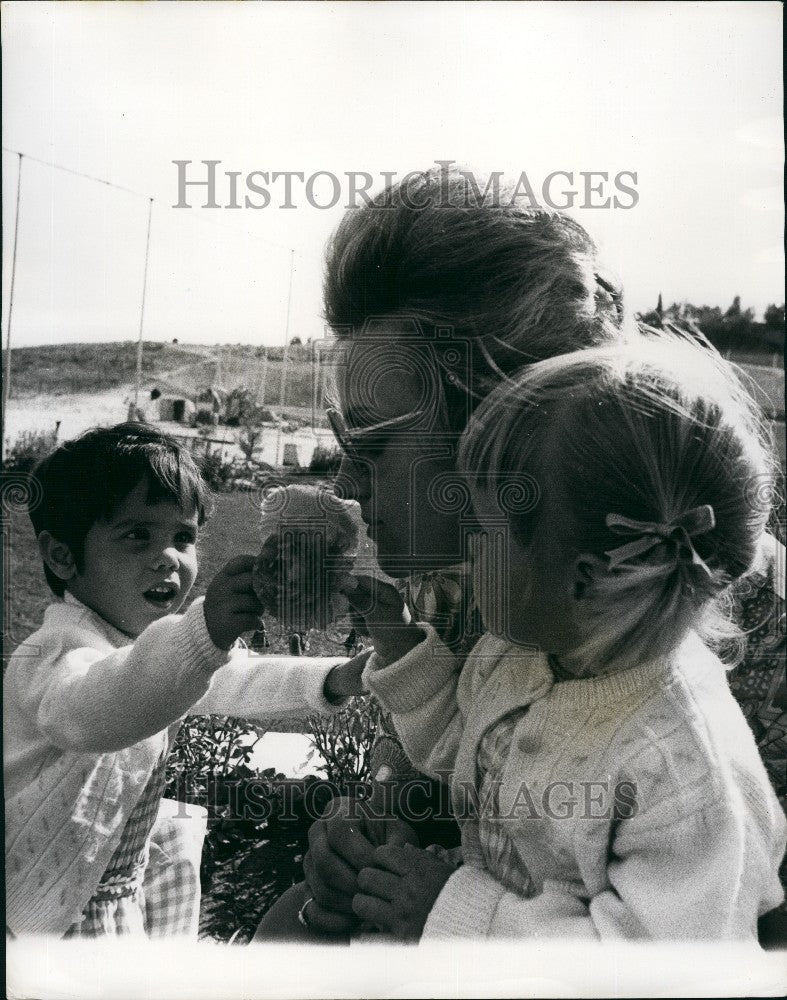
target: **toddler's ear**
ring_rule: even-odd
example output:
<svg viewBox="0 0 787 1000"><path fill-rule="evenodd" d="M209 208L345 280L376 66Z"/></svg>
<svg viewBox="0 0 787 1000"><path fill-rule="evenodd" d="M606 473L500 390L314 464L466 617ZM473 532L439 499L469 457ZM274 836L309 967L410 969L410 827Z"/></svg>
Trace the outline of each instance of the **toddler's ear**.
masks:
<svg viewBox="0 0 787 1000"><path fill-rule="evenodd" d="M583 600L592 598L597 584L608 572L608 565L605 559L596 555L586 553L581 555L574 561L573 595L575 600Z"/></svg>
<svg viewBox="0 0 787 1000"><path fill-rule="evenodd" d="M77 567L69 546L65 543L58 541L49 531L45 530L37 536L37 542L40 553L46 565L59 579L66 581L73 578L77 573Z"/></svg>

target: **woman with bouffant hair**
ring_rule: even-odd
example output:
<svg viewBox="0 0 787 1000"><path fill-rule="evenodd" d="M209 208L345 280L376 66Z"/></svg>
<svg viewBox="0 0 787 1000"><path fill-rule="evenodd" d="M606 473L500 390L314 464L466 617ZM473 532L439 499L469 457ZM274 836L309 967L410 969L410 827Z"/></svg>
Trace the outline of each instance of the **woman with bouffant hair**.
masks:
<svg viewBox="0 0 787 1000"><path fill-rule="evenodd" d="M334 404L328 415L345 454L336 489L358 498L383 569L393 577L415 621L431 623L461 663L482 630L473 598L466 541L473 515L456 466L457 444L475 409L497 386L529 364L583 348L628 341L639 329L624 316L621 291L602 267L595 244L578 222L558 212L529 208L508 189L455 170L433 169L385 189L366 206L347 213L328 244L324 294L326 318L336 336ZM390 719L384 719L372 757L373 795L362 811L333 809L331 817L313 823L305 866L307 883L291 889L263 920L257 938L301 936L305 940L341 940L362 925L352 908L359 870L372 862L376 845L408 842L430 850L412 852L413 877L437 897L458 861L459 830L451 817L445 786L425 779L408 761ZM389 655L396 656L398 638L395 630L389 637ZM378 607L384 608L387 593L377 587Z"/></svg>

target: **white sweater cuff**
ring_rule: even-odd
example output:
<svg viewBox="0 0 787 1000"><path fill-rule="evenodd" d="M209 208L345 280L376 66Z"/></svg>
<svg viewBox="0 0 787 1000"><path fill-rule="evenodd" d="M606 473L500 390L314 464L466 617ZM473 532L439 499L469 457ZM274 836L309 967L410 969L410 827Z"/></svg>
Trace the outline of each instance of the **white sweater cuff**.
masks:
<svg viewBox="0 0 787 1000"><path fill-rule="evenodd" d="M346 662L346 658L331 659L328 663L322 664L316 662L303 671L304 699L314 713L321 715L332 715L344 709L351 700L351 696L344 697L339 701L329 701L325 695L325 684L330 671Z"/></svg>
<svg viewBox="0 0 787 1000"><path fill-rule="evenodd" d="M463 865L449 878L433 906L424 928L421 940L433 940L451 938L483 938L488 936L496 910L505 891L503 886L483 871L470 865Z"/></svg>
<svg viewBox="0 0 787 1000"><path fill-rule="evenodd" d="M379 700L387 710L397 713L409 712L421 706L441 690L457 670L458 659L441 640L433 627L424 623L417 623L426 635L425 639L399 660L386 666L375 653L371 656L363 672L362 681Z"/></svg>
<svg viewBox="0 0 787 1000"><path fill-rule="evenodd" d="M229 654L227 650L221 649L214 644L208 631L204 613L204 597L200 597L192 603L181 619L181 630L183 634L184 659L187 663L192 662L200 668L211 674L226 662Z"/></svg>

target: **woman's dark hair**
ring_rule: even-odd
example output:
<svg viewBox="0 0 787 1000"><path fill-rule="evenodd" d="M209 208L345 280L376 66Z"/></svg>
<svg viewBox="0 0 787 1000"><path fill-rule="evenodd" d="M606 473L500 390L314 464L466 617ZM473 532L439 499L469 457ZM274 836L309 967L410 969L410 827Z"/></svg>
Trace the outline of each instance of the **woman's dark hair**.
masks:
<svg viewBox="0 0 787 1000"><path fill-rule="evenodd" d="M174 501L184 508L196 510L201 525L211 511L212 495L189 453L173 439L147 424L129 422L106 428L93 429L73 440L64 443L38 465L34 472L41 488L41 501L29 512L36 536L46 529L59 541L69 546L78 570L83 570L84 539L92 525L99 519L111 517L121 502L142 482L147 482L147 502ZM56 595L63 596L65 583L45 565L46 580Z"/></svg>
<svg viewBox="0 0 787 1000"><path fill-rule="evenodd" d="M509 188L478 180L465 171L434 169L389 187L361 209L348 211L328 244L324 290L325 317L341 342L368 335L370 323L384 320L415 324L427 340L449 330L452 338L465 342L470 352L468 385L454 377L440 380L449 412L457 412L457 386L476 403L502 379L525 364L603 342L623 328L622 292L601 271L594 243L579 223L559 212L523 207ZM451 423L461 431L467 415L466 399L461 409L465 416Z"/></svg>

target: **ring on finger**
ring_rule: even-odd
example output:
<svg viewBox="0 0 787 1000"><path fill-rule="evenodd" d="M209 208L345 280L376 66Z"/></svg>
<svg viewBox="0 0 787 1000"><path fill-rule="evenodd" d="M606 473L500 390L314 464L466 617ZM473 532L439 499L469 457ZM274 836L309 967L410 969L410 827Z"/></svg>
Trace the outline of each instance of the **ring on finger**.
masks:
<svg viewBox="0 0 787 1000"><path fill-rule="evenodd" d="M310 903L314 902L314 896L307 898L299 910L298 915L298 921L304 928L309 929L310 927L310 923L307 914L307 909Z"/></svg>

